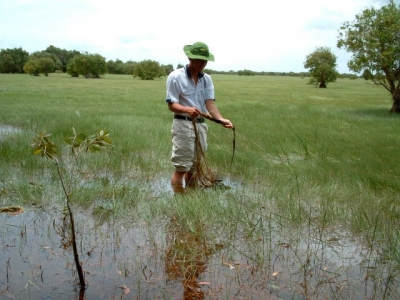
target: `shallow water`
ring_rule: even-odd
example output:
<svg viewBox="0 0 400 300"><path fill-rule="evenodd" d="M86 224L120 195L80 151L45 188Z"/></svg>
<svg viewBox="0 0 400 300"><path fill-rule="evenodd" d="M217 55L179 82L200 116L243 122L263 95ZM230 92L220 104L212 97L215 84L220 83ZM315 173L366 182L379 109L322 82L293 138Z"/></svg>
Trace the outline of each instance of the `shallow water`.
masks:
<svg viewBox="0 0 400 300"><path fill-rule="evenodd" d="M12 134L17 133L21 131L22 130L18 128L13 126L5 125L0 125L0 141L6 137L7 136Z"/></svg>
<svg viewBox="0 0 400 300"><path fill-rule="evenodd" d="M2 225L2 250L0 256L2 273L0 282L1 296L19 299L70 299L76 297L79 288L76 283L75 268L69 234L66 230L67 220L62 212L55 210L43 212L27 211L19 215L1 214L0 219ZM123 223L117 226L113 224L97 224L91 216L83 215L77 215L76 220L78 227L77 231L80 256L88 285L86 293L86 299L107 299L118 298L126 293L125 286L130 286L133 294L140 295L140 289L134 289L132 285L137 275L146 264L149 269L154 269L152 257L157 249L151 249L142 233L140 224L125 229ZM148 283L143 279L137 281L138 286L142 280L145 287ZM144 292L148 294L152 294L151 290L147 287ZM158 284L156 280L150 285Z"/></svg>
<svg viewBox="0 0 400 300"><path fill-rule="evenodd" d="M342 229L334 228L318 234L309 228L308 234L299 237L298 233L283 230L271 222L268 226L271 236L254 239L238 235L235 239L204 241L181 230L172 219L159 220L151 224L133 220L118 221L111 218L104 220L86 210L75 215L79 253L88 286L81 298L86 299L280 299L327 299L338 298L367 299L396 298L400 296L398 288L399 282L394 264L380 264L372 258L376 255ZM79 289L71 247L68 220L61 207L49 207L44 210L39 208L28 209L19 214L0 213L1 234L0 243L0 299L79 299ZM298 231L307 232L304 228Z"/></svg>

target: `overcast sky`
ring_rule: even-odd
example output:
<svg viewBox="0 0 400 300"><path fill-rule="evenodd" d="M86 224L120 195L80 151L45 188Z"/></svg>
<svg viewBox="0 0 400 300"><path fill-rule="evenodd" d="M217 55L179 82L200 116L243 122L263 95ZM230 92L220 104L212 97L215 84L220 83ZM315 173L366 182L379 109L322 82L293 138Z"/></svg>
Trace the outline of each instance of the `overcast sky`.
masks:
<svg viewBox="0 0 400 300"><path fill-rule="evenodd" d="M182 49L184 45L200 41L207 43L215 58L215 62L210 62L207 67L211 69L225 71L247 69L255 71L297 72L304 71L303 64L306 56L320 46L329 47L337 57L339 73L348 72L347 65L350 54L336 47L338 30L343 22L354 20L355 15L372 6L378 8L388 3L388 0L271 0L206 0L198 1L176 0L10 0L3 0L0 8L0 49L21 47L29 53L44 50L51 45L59 48L99 54L108 60L115 59L139 61L146 59L156 60L162 64L173 64L174 68L179 63L186 64L187 59Z"/></svg>

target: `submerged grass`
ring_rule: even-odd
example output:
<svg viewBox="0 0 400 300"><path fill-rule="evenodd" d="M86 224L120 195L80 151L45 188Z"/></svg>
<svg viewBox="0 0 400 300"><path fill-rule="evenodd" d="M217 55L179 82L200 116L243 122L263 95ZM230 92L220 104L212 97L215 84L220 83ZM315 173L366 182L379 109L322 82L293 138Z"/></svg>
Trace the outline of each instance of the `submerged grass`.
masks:
<svg viewBox="0 0 400 300"><path fill-rule="evenodd" d="M2 206L14 205L44 207L63 206L63 197L56 173L48 163L31 155L30 142L37 132L51 132L57 144L62 145L63 138L70 136L72 126L79 132L90 132L102 129L109 131L113 146L111 150L85 159L75 179L76 187L72 200L75 208L84 210L95 222L86 232L89 247L100 247L90 235L101 227L116 224L125 228L147 228L136 233L148 242L148 257L142 252L122 263L127 272L138 272L150 276L147 266L169 262L172 270L189 269L188 273L181 270L179 275L169 274L170 280L185 277L187 290L200 288L191 281L204 277L213 281L213 286L206 290L207 296L218 295L251 295L260 299L267 294L282 298L292 298L302 294L307 299L353 296L361 300L360 285L346 280L364 278L368 284L367 296L375 297L399 295L394 285L398 282L400 256L399 252L400 212L400 173L397 160L400 138L396 131L400 121L399 116L389 113L391 95L365 81L342 79L325 89L318 89L306 84L308 79L266 76L243 77L226 75L213 75L218 107L225 117L231 119L236 128L236 150L234 163L228 175L232 149L232 133L213 123L209 123L209 140L208 163L224 181L225 186L190 193L181 197L173 197L168 181L172 168L169 158L171 149L170 130L172 116L165 104L165 79L141 81L128 76L108 75L100 80L77 78L52 74L48 77L0 74L0 126L7 126L18 130L0 137L0 202ZM177 265L182 255L192 258L192 263ZM139 280L130 284L141 290L146 283ZM363 267L358 273L353 268L357 264Z"/></svg>

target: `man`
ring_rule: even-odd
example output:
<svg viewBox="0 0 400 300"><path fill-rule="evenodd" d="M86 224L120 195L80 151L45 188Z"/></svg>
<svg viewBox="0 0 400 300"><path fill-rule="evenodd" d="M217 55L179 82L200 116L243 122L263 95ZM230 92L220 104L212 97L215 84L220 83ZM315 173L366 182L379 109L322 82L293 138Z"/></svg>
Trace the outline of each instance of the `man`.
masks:
<svg viewBox="0 0 400 300"><path fill-rule="evenodd" d="M171 160L175 166L175 170L171 178L171 185L175 193L183 193L184 189L183 180L187 187L194 183L191 180L196 169L195 144L195 135L192 120L196 119L196 126L203 152L207 150L207 134L208 128L203 117L201 117L202 112L209 114L215 119L220 120L222 125L226 128L233 128L233 124L228 119L224 119L215 105L214 88L211 77L207 74L203 73L208 61L214 61L214 56L210 53L207 45L201 42L197 42L192 45L188 45L184 46L184 51L189 60L189 64L184 67L171 72L167 79L166 88L166 100L169 110L174 113L174 118L171 131L173 147Z"/></svg>

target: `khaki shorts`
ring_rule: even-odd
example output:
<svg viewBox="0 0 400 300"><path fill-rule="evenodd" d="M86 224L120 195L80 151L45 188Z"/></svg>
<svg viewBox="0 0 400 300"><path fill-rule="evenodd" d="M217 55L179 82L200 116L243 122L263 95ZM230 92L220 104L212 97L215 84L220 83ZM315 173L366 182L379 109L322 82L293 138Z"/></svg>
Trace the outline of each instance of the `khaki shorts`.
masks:
<svg viewBox="0 0 400 300"><path fill-rule="evenodd" d="M173 147L171 160L175 167L175 170L179 172L189 172L193 174L195 173L196 165L197 165L196 160L195 134L192 122L185 120L174 119L171 130ZM199 138L203 151L206 152L207 148L207 137L208 127L206 123L196 123L196 126Z"/></svg>

